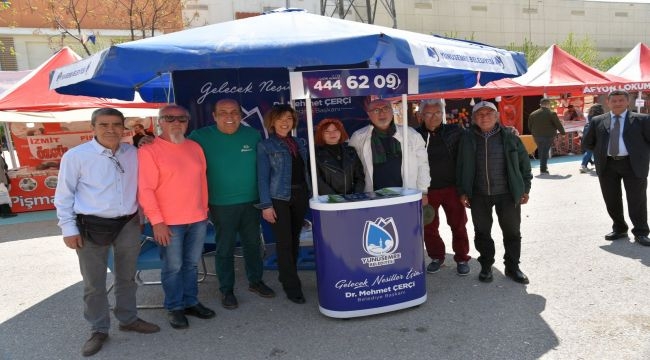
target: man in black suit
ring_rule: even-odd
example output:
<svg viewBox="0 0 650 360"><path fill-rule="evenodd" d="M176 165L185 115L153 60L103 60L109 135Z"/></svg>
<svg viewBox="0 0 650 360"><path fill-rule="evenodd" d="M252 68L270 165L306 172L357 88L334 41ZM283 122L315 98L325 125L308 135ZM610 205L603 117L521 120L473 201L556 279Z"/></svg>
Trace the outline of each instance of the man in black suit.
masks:
<svg viewBox="0 0 650 360"><path fill-rule="evenodd" d="M650 118L646 115L628 111L629 101L629 95L626 91L616 90L609 93L607 102L610 112L594 117L587 133L584 138L586 148L593 151L601 189L608 213L613 221L612 232L604 236L606 240L614 240L627 238L628 226L624 218L621 184L622 178L625 189L628 206L628 213L633 225L632 232L635 237L635 241L644 246L650 246L649 231L647 216L647 198L646 194L648 173L650 160Z"/></svg>

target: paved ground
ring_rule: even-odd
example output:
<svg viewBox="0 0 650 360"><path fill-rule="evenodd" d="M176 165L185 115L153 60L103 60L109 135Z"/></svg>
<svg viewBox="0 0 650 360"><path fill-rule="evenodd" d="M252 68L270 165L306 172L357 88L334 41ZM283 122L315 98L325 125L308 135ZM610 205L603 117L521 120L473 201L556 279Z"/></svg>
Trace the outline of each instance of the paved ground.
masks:
<svg viewBox="0 0 650 360"><path fill-rule="evenodd" d="M466 278L457 276L449 248L446 265L439 273L427 276L428 301L418 307L381 315L345 320L327 318L318 312L315 272L301 272L308 303L304 305L295 305L282 296L269 300L260 298L246 290L242 264L237 262L239 309L230 311L221 308L215 295L218 285L213 276L199 286L202 303L217 310L217 318L209 320L190 319L192 325L186 330L174 330L167 324L163 310L141 310L140 316L161 325L162 331L151 336L119 332L113 322L109 340L96 359L511 359L650 359L650 249L626 240L607 242L602 237L610 228L595 174L579 174L577 156L550 165L551 176L539 176L536 168L530 204L523 207L523 234L522 269L531 279L531 285L522 286L503 277L503 265L497 261L494 283L482 284L476 278L480 267L475 260L471 260L472 274ZM0 220L0 359L79 359L80 348L88 335L88 328L82 316L82 289L75 253L64 247L54 220L9 224ZM161 303L162 291L158 285L139 289L139 303ZM264 276L268 284L278 290L277 272L269 272ZM499 232L494 229L498 257L503 253ZM449 247L449 231L445 229L443 234ZM158 275L153 271L146 276L154 278Z"/></svg>

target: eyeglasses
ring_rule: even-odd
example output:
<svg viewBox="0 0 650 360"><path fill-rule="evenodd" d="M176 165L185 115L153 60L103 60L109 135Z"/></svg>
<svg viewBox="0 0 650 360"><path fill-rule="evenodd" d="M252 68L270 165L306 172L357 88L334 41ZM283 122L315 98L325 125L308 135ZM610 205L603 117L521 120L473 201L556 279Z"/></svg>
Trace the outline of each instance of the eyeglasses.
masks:
<svg viewBox="0 0 650 360"><path fill-rule="evenodd" d="M442 114L442 112L441 111L437 111L435 112L427 112L423 113L423 117L428 118L430 118L434 116L441 116Z"/></svg>
<svg viewBox="0 0 650 360"><path fill-rule="evenodd" d="M172 123L176 121L183 123L188 122L189 118L188 116L184 115L177 116L171 115L163 115L159 118L168 123Z"/></svg>
<svg viewBox="0 0 650 360"><path fill-rule="evenodd" d="M392 112L392 107L388 106L384 106L384 107L377 108L370 110L370 112L376 115L383 113L387 113Z"/></svg>
<svg viewBox="0 0 650 360"><path fill-rule="evenodd" d="M124 174L125 172L124 168L123 167L117 158L113 156L109 156L109 157L116 167L120 173Z"/></svg>

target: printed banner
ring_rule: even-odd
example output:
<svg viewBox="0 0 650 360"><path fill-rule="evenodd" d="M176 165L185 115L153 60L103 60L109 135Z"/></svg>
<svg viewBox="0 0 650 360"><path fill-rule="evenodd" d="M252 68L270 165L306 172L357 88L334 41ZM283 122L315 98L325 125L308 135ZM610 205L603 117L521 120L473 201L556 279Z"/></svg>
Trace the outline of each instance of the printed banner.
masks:
<svg viewBox="0 0 650 360"><path fill-rule="evenodd" d="M317 280L320 306L328 311L339 312L366 310L397 304L421 298L426 295L423 245L422 240L421 206L419 201L371 208L330 211L312 209L314 222L313 230L317 267Z"/></svg>
<svg viewBox="0 0 650 360"><path fill-rule="evenodd" d="M417 80L417 74L410 74L418 69L342 69L338 70L331 70L296 72L290 74L292 94L292 98L296 99L313 98L328 98L346 96L364 96L381 95L387 97L413 93L417 93L417 82L408 82L411 76Z"/></svg>
<svg viewBox="0 0 650 360"><path fill-rule="evenodd" d="M500 102L498 103L501 123L505 126L510 126L516 128L519 133L523 135L523 97L519 96L504 96Z"/></svg>
<svg viewBox="0 0 650 360"><path fill-rule="evenodd" d="M173 72L172 76L177 103L185 107L190 111L191 119L188 128L188 133L195 129L216 124L212 114L214 105L217 101L226 98L231 98L239 101L243 112L242 124L258 129L264 138L269 136L263 125L263 118L265 114L275 104L290 103L289 72L284 68L274 68L266 69L252 68L250 69L223 69L180 71ZM311 102L315 125L321 120L328 117L338 118L344 123L346 130L350 133L368 124L367 115L364 110L367 97L344 96L327 99L321 99ZM299 116L299 122L297 132L299 137L307 138L305 104L304 100L299 100L294 103Z"/></svg>

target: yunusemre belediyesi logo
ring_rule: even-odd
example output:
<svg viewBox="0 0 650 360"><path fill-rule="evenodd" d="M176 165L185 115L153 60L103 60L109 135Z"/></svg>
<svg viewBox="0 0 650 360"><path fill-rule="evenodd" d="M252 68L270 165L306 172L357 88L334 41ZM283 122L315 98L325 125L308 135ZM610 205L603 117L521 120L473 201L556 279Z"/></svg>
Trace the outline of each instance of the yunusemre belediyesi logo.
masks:
<svg viewBox="0 0 650 360"><path fill-rule="evenodd" d="M380 217L373 221L366 221L364 226L363 239L363 250L372 257L361 258L362 263L366 264L371 267L393 264L396 259L401 259L401 253L396 252L399 245L399 238L395 222L392 217L384 218Z"/></svg>

